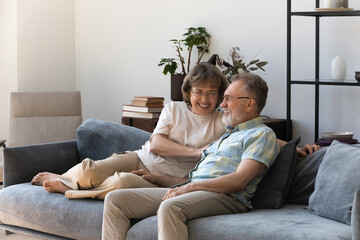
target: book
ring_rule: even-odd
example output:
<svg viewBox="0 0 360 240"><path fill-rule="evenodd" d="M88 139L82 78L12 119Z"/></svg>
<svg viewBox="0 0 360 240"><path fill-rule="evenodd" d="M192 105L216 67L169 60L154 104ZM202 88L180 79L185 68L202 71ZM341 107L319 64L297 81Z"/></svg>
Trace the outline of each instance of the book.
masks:
<svg viewBox="0 0 360 240"><path fill-rule="evenodd" d="M137 106L152 107L163 107L163 103L162 101L160 102L149 102L137 100L133 100L132 99L131 104Z"/></svg>
<svg viewBox="0 0 360 240"><path fill-rule="evenodd" d="M164 100L164 98L163 97L159 97L145 96L134 96L134 100L149 102L163 102Z"/></svg>
<svg viewBox="0 0 360 240"><path fill-rule="evenodd" d="M123 105L123 110L127 111L142 112L161 112L161 111L163 107L164 106L158 107L150 107L144 106L128 105Z"/></svg>
<svg viewBox="0 0 360 240"><path fill-rule="evenodd" d="M128 117L143 118L159 118L160 114L159 112L153 113L138 112L126 111L123 110L122 112L122 116L124 117Z"/></svg>

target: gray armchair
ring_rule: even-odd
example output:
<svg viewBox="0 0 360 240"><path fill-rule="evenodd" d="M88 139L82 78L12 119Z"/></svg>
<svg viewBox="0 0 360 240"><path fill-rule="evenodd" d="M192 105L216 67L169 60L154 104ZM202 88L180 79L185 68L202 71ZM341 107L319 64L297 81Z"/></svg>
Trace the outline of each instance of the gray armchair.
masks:
<svg viewBox="0 0 360 240"><path fill-rule="evenodd" d="M9 139L5 140L0 140L0 147L6 147L6 145L11 147L38 144L63 141L76 140L76 130L82 122L81 93L77 91L67 92L12 92L10 102ZM0 182L3 181L2 173L4 169L0 161Z"/></svg>
<svg viewBox="0 0 360 240"><path fill-rule="evenodd" d="M80 92L14 92L11 93L10 110L10 121L9 138L7 144L9 146L19 146L44 143L53 142L72 140L76 139L76 129L82 122L81 99Z"/></svg>

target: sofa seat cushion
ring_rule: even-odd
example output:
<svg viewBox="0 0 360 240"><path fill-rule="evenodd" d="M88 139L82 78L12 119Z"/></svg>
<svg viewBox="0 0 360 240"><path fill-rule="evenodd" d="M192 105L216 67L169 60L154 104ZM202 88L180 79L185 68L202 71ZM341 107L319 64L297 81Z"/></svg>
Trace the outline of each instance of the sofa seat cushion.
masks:
<svg viewBox="0 0 360 240"><path fill-rule="evenodd" d="M29 183L24 183L10 186L5 188L0 191L0 219L2 224L14 225L39 231L74 239L101 239L101 235L103 208L103 201L90 199L76 199L70 200L65 198L63 194L53 193L48 193L40 186L34 186Z"/></svg>
<svg viewBox="0 0 360 240"><path fill-rule="evenodd" d="M304 205L295 205L285 204L281 209L260 209L251 211L246 213L225 215L195 219L188 222L189 235L189 239L204 240L214 239L241 240L290 240L304 239L313 240L351 239L351 230L350 226L325 218L317 216L309 212ZM157 217L153 216L137 223L129 230L127 238L129 240L139 239L144 240L157 239Z"/></svg>

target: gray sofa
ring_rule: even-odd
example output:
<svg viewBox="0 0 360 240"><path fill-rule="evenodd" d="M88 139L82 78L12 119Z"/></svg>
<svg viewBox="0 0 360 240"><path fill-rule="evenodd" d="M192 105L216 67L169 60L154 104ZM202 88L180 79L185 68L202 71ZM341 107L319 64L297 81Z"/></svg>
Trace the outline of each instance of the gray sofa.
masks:
<svg viewBox="0 0 360 240"><path fill-rule="evenodd" d="M40 186L33 186L29 182L36 173L43 171L62 173L85 157L90 157L94 159L101 159L115 152L138 149L149 138L150 134L141 130L119 124L93 119L89 119L80 126L77 132L77 141L64 142L9 148L4 148L4 189L0 191L0 227L11 232L16 232L47 239L101 239L103 201L91 199L82 199L68 200L61 194L51 194L47 192ZM314 195L318 190L315 184L329 150L323 149L307 158L294 158L294 142L290 151L282 153L283 160L276 160L277 166L274 165L274 171L268 173L259 189L255 195L253 203L256 209L247 213L216 216L192 220L188 222L189 234L189 239L272 239L276 240L287 239L354 239L359 240L360 220L360 200L356 194L352 193L346 201L351 201L351 207L347 206L346 221L332 216L323 216L322 209L317 208L316 199L326 202L319 197ZM155 216L140 220L133 220L127 239L157 239L157 220ZM281 187L277 186L273 189L264 183L270 183L277 178L283 182ZM333 209L338 210L336 203ZM327 212L332 212L330 208Z"/></svg>

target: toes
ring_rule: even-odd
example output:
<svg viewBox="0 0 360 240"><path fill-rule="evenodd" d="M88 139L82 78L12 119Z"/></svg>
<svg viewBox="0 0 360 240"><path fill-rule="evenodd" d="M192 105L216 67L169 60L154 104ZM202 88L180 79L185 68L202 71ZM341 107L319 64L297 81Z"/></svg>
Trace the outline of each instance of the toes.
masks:
<svg viewBox="0 0 360 240"><path fill-rule="evenodd" d="M42 184L44 188L44 189L49 192L52 192L52 187L50 182L46 181Z"/></svg>

